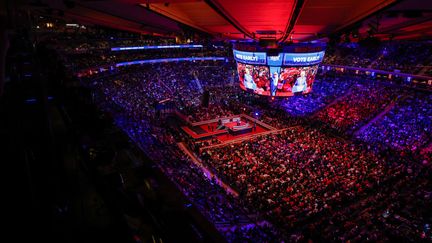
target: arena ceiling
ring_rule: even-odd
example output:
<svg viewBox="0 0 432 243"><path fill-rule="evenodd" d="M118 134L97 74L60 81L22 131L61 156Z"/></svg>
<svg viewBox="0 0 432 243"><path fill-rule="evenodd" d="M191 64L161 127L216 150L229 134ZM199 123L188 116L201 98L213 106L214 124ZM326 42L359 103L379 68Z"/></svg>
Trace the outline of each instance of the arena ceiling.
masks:
<svg viewBox="0 0 432 243"><path fill-rule="evenodd" d="M384 39L389 38L403 39L420 38L427 36L432 36L432 1L418 0L284 0L74 0L29 0L29 2L37 1L51 8L64 10L65 16L74 20L97 24L114 28L144 33L159 34L169 34L181 32L181 26L186 25L219 38L242 39L257 39L265 37L270 37L282 40L305 41L324 38L336 33L345 33L349 32L364 35L371 33Z"/></svg>

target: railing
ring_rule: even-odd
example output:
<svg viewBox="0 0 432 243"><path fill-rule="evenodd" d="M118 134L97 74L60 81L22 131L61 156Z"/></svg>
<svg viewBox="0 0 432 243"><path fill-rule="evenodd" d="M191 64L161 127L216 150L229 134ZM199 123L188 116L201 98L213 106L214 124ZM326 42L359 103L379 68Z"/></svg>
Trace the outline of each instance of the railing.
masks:
<svg viewBox="0 0 432 243"><path fill-rule="evenodd" d="M375 74L383 74L388 75L390 74L396 77L404 77L408 78L409 77L413 79L430 80L432 80L432 77L428 76L420 75L391 71L380 70L376 69L359 67L351 66L338 65L330 64L321 64L321 67L326 67L343 68L347 70L351 70L355 71L357 70L362 71L375 72Z"/></svg>

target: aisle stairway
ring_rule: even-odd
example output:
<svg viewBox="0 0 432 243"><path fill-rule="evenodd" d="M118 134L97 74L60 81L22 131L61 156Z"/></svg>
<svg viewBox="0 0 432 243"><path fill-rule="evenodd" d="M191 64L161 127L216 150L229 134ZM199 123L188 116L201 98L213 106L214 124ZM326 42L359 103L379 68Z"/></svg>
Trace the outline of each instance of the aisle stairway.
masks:
<svg viewBox="0 0 432 243"><path fill-rule="evenodd" d="M238 192L233 189L227 184L220 179L219 178L219 177L203 164L202 164L200 159L195 156L185 145L184 143L180 142L181 143L177 143L178 147L189 157L196 166L200 168L207 178L212 179L219 185L222 187L229 193L236 197L238 197Z"/></svg>
<svg viewBox="0 0 432 243"><path fill-rule="evenodd" d="M311 118L313 118L317 116L320 112L335 104L346 97L350 95L353 91L352 88L356 85L354 85L349 88L350 90L344 94L340 96L335 99L330 103L326 105L314 112L311 116Z"/></svg>
<svg viewBox="0 0 432 243"><path fill-rule="evenodd" d="M408 97L409 96L406 95L399 97L394 101L391 102L385 109L372 119L353 133L356 137L359 133L360 134L371 125L375 123L377 121L382 119L397 103L402 101Z"/></svg>
<svg viewBox="0 0 432 243"><path fill-rule="evenodd" d="M201 94L204 93L204 90L200 81L197 75L195 74L197 73L193 73L194 78L193 82L194 81L198 89L198 90Z"/></svg>

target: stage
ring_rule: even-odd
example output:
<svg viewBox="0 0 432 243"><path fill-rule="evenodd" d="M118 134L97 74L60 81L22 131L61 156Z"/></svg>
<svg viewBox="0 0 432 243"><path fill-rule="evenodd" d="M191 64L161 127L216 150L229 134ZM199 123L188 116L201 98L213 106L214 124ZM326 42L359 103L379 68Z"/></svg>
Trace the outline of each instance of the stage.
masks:
<svg viewBox="0 0 432 243"><path fill-rule="evenodd" d="M224 125L228 130L231 135L236 135L248 133L252 132L253 128L254 128L253 125L249 124L249 122L241 121L237 121L235 122L229 122L224 124Z"/></svg>
<svg viewBox="0 0 432 243"><path fill-rule="evenodd" d="M188 124L188 126L182 126L181 129L192 139L196 141L202 141L210 139L218 139L222 143L237 139L248 136L256 135L276 129L266 124L246 115L242 114L228 117L219 118L215 119Z"/></svg>

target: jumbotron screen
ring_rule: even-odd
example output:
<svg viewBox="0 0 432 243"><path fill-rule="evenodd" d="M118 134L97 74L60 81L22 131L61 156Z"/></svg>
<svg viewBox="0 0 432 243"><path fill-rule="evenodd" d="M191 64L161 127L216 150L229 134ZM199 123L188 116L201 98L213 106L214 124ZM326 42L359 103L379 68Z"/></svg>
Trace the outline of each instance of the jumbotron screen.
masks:
<svg viewBox="0 0 432 243"><path fill-rule="evenodd" d="M291 96L295 93L301 93L305 94L310 92L318 69L318 65L303 67L273 67L253 65L241 63L237 63L237 69L240 82L240 86L243 90L252 92L256 94L270 96Z"/></svg>
<svg viewBox="0 0 432 243"><path fill-rule="evenodd" d="M234 58L237 62L237 68L241 89L260 95L269 96L292 96L295 94L306 94L311 92L314 80L318 70L318 65L323 60L324 54L324 50L309 52L293 53L282 52L274 56L269 56L264 52L255 52L234 50Z"/></svg>

